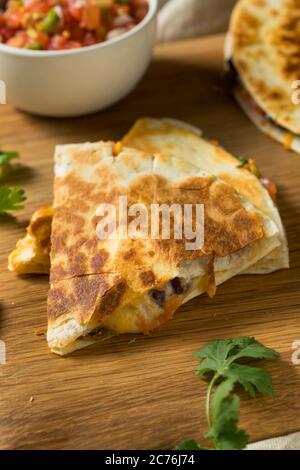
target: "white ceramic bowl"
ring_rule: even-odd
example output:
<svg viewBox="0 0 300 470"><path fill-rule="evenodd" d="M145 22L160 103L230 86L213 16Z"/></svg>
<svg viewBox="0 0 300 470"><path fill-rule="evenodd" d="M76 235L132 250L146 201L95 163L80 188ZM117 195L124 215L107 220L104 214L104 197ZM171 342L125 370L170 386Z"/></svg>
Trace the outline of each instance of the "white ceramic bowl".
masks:
<svg viewBox="0 0 300 470"><path fill-rule="evenodd" d="M136 85L143 75L151 59L152 51L155 43L157 0L149 0L149 11L143 21L130 31L118 37L103 43L78 49L62 51L33 51L16 48L0 44L0 79L6 84L6 96L7 102L20 109L39 115L57 117L77 116L101 110L118 101L129 93Z"/></svg>

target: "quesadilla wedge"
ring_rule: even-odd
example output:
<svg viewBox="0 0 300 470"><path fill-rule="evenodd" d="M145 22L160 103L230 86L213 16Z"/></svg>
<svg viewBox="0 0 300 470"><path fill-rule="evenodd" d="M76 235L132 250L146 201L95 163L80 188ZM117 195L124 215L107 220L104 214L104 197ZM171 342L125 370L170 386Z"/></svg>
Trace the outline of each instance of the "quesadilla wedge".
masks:
<svg viewBox="0 0 300 470"><path fill-rule="evenodd" d="M294 0L240 0L235 7L231 20L225 50L226 59L229 63L232 71L235 75L234 95L244 111L257 127L271 137L282 143L287 148L300 153L300 108L298 98L299 94L300 52L299 47L300 3ZM295 94L296 102L292 99Z"/></svg>
<svg viewBox="0 0 300 470"><path fill-rule="evenodd" d="M190 164L174 157L168 157L126 148L116 155L114 143L98 143L57 147L55 157L54 214L52 225L50 288L48 298L48 344L53 352L63 355L99 340L105 330L113 334L126 333L149 333L168 321L182 304L205 291L214 296L216 286L245 269L265 256L280 244L278 229L272 220L256 209L226 183ZM117 224L107 240L99 238L97 230L103 218L99 215L99 205L109 204L117 208L121 197L126 197L130 208L139 203L145 206L149 221L152 204L164 205L204 204L204 242L201 248L186 250L186 237L165 239L160 234L157 238L135 236L127 239L120 236L120 231L130 226L129 222ZM189 221L194 227L197 218L193 210Z"/></svg>
<svg viewBox="0 0 300 470"><path fill-rule="evenodd" d="M253 204L257 209L273 220L277 227L280 235L280 245L265 257L246 269L246 274L263 274L289 267L289 255L286 236L279 212L274 202L260 180L245 167L241 167L241 162L218 145L208 141L201 137L201 131L178 121L167 119L155 119L145 118L137 121L123 140L124 145L156 154L160 152L164 156L177 158L191 163L201 169L215 175L230 185L239 193Z"/></svg>

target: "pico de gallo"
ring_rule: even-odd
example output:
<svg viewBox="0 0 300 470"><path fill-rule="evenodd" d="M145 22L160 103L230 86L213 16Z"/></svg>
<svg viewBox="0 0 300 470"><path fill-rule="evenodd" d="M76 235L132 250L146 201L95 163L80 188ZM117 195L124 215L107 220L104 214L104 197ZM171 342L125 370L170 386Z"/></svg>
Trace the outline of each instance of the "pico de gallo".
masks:
<svg viewBox="0 0 300 470"><path fill-rule="evenodd" d="M19 48L35 50L57 50L74 49L92 45L106 41L121 35L130 30L142 21L148 12L149 5L147 0L8 0L5 10L0 10L0 43Z"/></svg>

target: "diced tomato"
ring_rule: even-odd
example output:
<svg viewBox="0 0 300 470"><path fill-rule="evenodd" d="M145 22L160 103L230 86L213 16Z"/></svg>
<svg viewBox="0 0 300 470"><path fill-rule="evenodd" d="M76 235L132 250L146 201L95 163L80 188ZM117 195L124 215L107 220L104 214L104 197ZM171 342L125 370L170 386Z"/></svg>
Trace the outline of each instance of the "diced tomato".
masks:
<svg viewBox="0 0 300 470"><path fill-rule="evenodd" d="M16 34L7 41L7 45L13 46L16 47L21 48L25 47L28 42L28 37L25 31L18 31Z"/></svg>
<svg viewBox="0 0 300 470"><path fill-rule="evenodd" d="M44 48L42 49L47 49L50 41L50 37L42 32L38 32L38 35L36 41L37 42Z"/></svg>
<svg viewBox="0 0 300 470"><path fill-rule="evenodd" d="M84 46L86 46L93 45L97 43L97 38L94 33L90 32L87 32L84 37L83 42L82 42Z"/></svg>
<svg viewBox="0 0 300 470"><path fill-rule="evenodd" d="M270 195L273 201L276 202L277 198L277 187L275 183L271 180L268 178L264 178L264 177L260 179L260 180L264 187L266 188Z"/></svg>
<svg viewBox="0 0 300 470"><path fill-rule="evenodd" d="M55 50L75 48L89 46L120 35L131 29L142 20L148 11L148 2L144 0L128 0L128 2L117 0L29 0L25 2L21 2L14 0L8 0L5 11L0 13L0 42L15 47L28 47L33 50ZM50 17L56 19L55 28L48 25Z"/></svg>
<svg viewBox="0 0 300 470"><path fill-rule="evenodd" d="M76 49L82 47L82 44L80 42L71 40L67 40L63 49Z"/></svg>
<svg viewBox="0 0 300 470"><path fill-rule="evenodd" d="M149 9L148 4L144 4L137 8L134 13L135 18L138 23L142 21L147 14Z"/></svg>
<svg viewBox="0 0 300 470"><path fill-rule="evenodd" d="M6 20L7 27L14 29L17 29L21 27L22 23L22 17L21 15L16 13L13 13L7 17L7 22Z"/></svg>
<svg viewBox="0 0 300 470"><path fill-rule="evenodd" d="M149 8L149 5L147 1L145 0L130 0L130 4L134 13L134 14L138 21L140 21L145 17L148 12ZM140 16L140 19L138 19L138 16Z"/></svg>
<svg viewBox="0 0 300 470"><path fill-rule="evenodd" d="M81 22L83 18L83 10L84 10L83 6L78 7L75 5L70 5L68 9L69 12L71 16L79 22Z"/></svg>
<svg viewBox="0 0 300 470"><path fill-rule="evenodd" d="M7 43L7 42L15 33L16 32L6 27L1 27L0 30L0 35L2 39L2 42Z"/></svg>
<svg viewBox="0 0 300 470"><path fill-rule="evenodd" d="M57 50L64 49L67 40L64 36L56 34L57 35L52 36L49 42L48 46L48 50Z"/></svg>

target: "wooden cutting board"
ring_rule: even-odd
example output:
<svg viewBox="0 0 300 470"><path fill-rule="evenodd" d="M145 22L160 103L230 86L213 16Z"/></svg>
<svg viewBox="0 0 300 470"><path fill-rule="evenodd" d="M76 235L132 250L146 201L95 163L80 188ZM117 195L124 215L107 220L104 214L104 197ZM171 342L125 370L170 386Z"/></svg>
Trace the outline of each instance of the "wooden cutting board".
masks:
<svg viewBox="0 0 300 470"><path fill-rule="evenodd" d="M169 449L184 438L203 436L207 430L204 413L205 384L194 375L195 360L192 353L211 339L250 334L281 353L281 360L266 364L274 379L276 399L260 398L252 400L243 395L241 407L241 423L250 433L253 441L300 430L300 367L292 364L292 343L300 338L300 187L300 156L289 152L259 132L242 113L230 96L218 93L214 86L222 71L223 36L159 46L150 69L140 85L128 98L107 111L83 118L60 120L32 117L5 106L0 106L0 142L2 147L19 151L22 157L20 165L10 177L10 183L19 184L26 189L28 200L24 211L13 216L0 217L0 338L6 343L7 363L0 366L0 447L6 449ZM254 156L264 173L275 180L279 187L279 205L290 243L291 269L264 276L239 276L221 286L213 300L203 296L187 304L170 323L150 337L119 337L78 352L66 358L57 357L48 351L45 335L36 336L38 330L46 331L46 298L48 286L48 277L29 276L19 277L7 271L7 256L21 235L32 212L42 204L52 202L53 158L54 144L121 138L137 118L145 115L156 117L168 116L189 122L203 129L206 135L219 141L233 153L247 157Z"/></svg>

